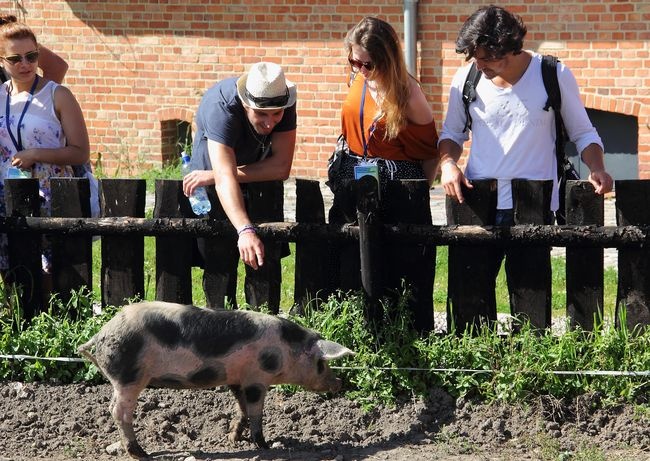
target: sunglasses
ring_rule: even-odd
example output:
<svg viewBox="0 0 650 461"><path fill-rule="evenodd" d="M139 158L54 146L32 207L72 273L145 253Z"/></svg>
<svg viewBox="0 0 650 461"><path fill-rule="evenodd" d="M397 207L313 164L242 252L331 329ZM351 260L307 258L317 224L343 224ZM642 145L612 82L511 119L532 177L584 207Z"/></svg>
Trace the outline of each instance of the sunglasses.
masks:
<svg viewBox="0 0 650 461"><path fill-rule="evenodd" d="M32 51L22 55L18 54L14 55L0 57L3 59L10 63L10 64L15 65L21 62L25 59L29 63L34 63L38 60L39 56L39 51Z"/></svg>
<svg viewBox="0 0 650 461"><path fill-rule="evenodd" d="M287 86L285 95L273 97L256 97L251 94L246 88L245 90L245 94L247 98L255 103L259 108L274 107L281 107L286 105L289 99L289 91Z"/></svg>
<svg viewBox="0 0 650 461"><path fill-rule="evenodd" d="M362 67L371 72L374 68L374 64L371 62L365 62L354 59L350 57L348 59L350 65L353 69L357 71L361 69Z"/></svg>

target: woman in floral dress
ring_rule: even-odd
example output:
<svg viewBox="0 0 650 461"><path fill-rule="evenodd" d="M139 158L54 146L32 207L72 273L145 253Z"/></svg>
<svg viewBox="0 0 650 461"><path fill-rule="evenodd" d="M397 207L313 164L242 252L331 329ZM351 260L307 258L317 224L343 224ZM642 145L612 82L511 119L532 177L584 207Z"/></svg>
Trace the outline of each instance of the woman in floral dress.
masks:
<svg viewBox="0 0 650 461"><path fill-rule="evenodd" d="M84 118L79 104L69 89L37 74L39 51L38 43L32 30L24 24L17 22L10 22L0 26L0 59L9 78L0 89L0 215L6 215L4 181L12 167L21 169L32 177L38 178L41 200L41 216L49 216L51 208L50 177L74 177L71 165L81 165L89 160L89 140ZM43 253L44 289L49 292L51 284L51 264L47 244ZM9 265L6 234L0 237L0 273L4 276Z"/></svg>

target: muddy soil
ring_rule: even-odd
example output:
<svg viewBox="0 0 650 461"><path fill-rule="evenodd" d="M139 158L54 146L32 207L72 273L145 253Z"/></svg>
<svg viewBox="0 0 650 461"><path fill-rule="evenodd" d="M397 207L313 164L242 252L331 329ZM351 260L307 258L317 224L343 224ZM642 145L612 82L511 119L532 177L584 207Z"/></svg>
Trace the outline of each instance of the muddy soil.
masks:
<svg viewBox="0 0 650 461"><path fill-rule="evenodd" d="M226 390L195 391L148 389L141 394L135 420L136 434L140 443L155 460L194 461L225 460L338 460L449 460L453 461L574 459L571 454L581 454L581 459L608 460L650 460L650 416L642 415L631 406L593 410L597 397L584 397L568 403L542 398L525 407L481 404L455 399L435 388L427 398L401 402L393 407L380 406L365 412L359 404L342 397L300 392L291 396L273 389L266 398L264 435L272 448L262 451L247 439L233 444L227 438L229 423L236 413L234 399ZM57 461L78 459L101 461L128 459L119 446L116 427L108 411L112 388L108 385L84 385L26 384L13 382L0 384L0 461L44 460Z"/></svg>

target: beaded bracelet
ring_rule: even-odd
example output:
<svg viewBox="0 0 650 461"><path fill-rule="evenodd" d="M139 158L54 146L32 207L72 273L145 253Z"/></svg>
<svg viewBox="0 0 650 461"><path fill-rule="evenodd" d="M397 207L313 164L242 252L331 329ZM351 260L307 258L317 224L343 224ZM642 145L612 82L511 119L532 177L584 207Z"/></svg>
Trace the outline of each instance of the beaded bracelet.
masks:
<svg viewBox="0 0 650 461"><path fill-rule="evenodd" d="M244 233L251 232L256 233L256 229L254 225L252 224L247 224L241 227L237 232L238 236L240 236Z"/></svg>
<svg viewBox="0 0 650 461"><path fill-rule="evenodd" d="M440 162L440 167L441 167L449 163L453 163L456 167L457 165L456 161L452 158L450 157L446 157L445 159Z"/></svg>

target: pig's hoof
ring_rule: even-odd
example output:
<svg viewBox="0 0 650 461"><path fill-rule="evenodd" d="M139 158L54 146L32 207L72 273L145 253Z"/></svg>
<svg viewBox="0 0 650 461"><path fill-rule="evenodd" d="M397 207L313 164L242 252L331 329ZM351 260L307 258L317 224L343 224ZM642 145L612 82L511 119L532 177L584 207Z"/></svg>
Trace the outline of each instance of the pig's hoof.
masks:
<svg viewBox="0 0 650 461"><path fill-rule="evenodd" d="M237 442L242 440L242 435L245 428L245 424L243 420L239 420L232 423L230 427L230 431L228 435L228 440L231 442Z"/></svg>
<svg viewBox="0 0 650 461"><path fill-rule="evenodd" d="M270 448L268 443L267 443L263 437L256 437L254 440L255 444L261 449L268 449Z"/></svg>
<svg viewBox="0 0 650 461"><path fill-rule="evenodd" d="M148 455L136 441L132 441L127 443L127 452L131 457L140 461L145 461L150 459L149 455Z"/></svg>

